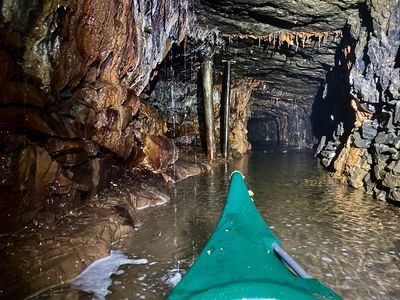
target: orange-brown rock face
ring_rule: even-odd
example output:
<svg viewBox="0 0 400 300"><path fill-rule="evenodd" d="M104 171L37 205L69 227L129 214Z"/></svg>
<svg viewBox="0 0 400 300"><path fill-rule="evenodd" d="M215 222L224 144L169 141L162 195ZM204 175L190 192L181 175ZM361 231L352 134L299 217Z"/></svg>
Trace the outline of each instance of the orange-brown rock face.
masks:
<svg viewBox="0 0 400 300"><path fill-rule="evenodd" d="M247 134L247 124L249 117L250 110L249 109L249 103L252 92L254 87L258 86L258 81L252 80L240 80L232 85L231 100L231 115L232 117L230 121L231 127L231 131L229 137L230 149L239 153L245 153L252 148L248 141Z"/></svg>
<svg viewBox="0 0 400 300"><path fill-rule="evenodd" d="M181 41L185 35L187 22L185 10L188 4L180 1L162 1L151 3L143 1L137 2L132 1L110 2L79 1L72 11L63 17L63 24L68 24L63 31L61 40L60 59L56 69L53 81L57 93L70 90L72 99L90 101L97 115L93 137L94 141L125 159L128 157L134 143L131 130L127 128L132 115L136 114L138 108L137 97L141 92L148 82L153 68L162 60L173 41Z"/></svg>
<svg viewBox="0 0 400 300"><path fill-rule="evenodd" d="M155 136L147 135L144 140L145 146L143 150L146 156L144 160L144 164L151 169L155 171L165 171L168 166L172 163L177 160L178 156L178 150L173 141L161 136Z"/></svg>
<svg viewBox="0 0 400 300"><path fill-rule="evenodd" d="M366 148L360 148L353 142L355 138L354 132L361 129L364 122L369 121L373 114L364 111L360 105L358 99L353 99L351 103L355 113L355 117L354 128L351 134L348 138L345 145L339 154L333 165L334 169L332 176L340 181L348 183L351 186L355 188L361 188L365 185L365 181L368 176L367 176L371 169L370 163L371 159Z"/></svg>
<svg viewBox="0 0 400 300"><path fill-rule="evenodd" d="M110 168L114 158L125 160L139 152L132 119L138 112L140 106L139 95L148 83L153 69L161 62L172 45L184 39L188 26L188 4L186 0L133 1L50 0L30 3L10 2L1 3L0 28L0 125L2 131L0 135L0 156L6 170L0 174L5 187L13 187L12 192L2 196L2 208L12 204L11 211L18 207L31 208L30 217L34 217L38 212L47 209L63 213L94 193L106 183L114 168Z"/></svg>

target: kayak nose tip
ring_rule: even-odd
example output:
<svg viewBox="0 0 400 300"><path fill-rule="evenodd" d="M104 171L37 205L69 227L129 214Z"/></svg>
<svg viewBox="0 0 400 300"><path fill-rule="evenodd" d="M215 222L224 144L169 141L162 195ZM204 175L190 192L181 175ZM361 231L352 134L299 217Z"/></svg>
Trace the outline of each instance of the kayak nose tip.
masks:
<svg viewBox="0 0 400 300"><path fill-rule="evenodd" d="M235 170L231 173L230 178L230 180L233 176L233 175L237 173L240 174L243 179L245 178L245 177L241 171Z"/></svg>

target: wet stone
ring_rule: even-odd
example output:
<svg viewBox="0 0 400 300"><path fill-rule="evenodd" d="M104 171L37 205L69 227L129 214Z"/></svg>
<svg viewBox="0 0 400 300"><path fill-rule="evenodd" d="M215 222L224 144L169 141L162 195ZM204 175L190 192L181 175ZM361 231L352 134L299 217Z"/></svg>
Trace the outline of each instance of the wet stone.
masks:
<svg viewBox="0 0 400 300"><path fill-rule="evenodd" d="M143 150L146 156L144 161L146 165L150 168L154 170L164 170L171 164L177 160L179 156L179 150L174 143L170 140L164 137L160 136L155 136L147 135L144 140L145 146Z"/></svg>
<svg viewBox="0 0 400 300"><path fill-rule="evenodd" d="M368 172L363 179L365 190L366 193L372 195L373 193L373 189L374 189L376 185L372 180L371 178L371 174L372 173Z"/></svg>
<svg viewBox="0 0 400 300"><path fill-rule="evenodd" d="M375 113L376 111L376 110L375 106L369 103L362 103L360 104L363 110L368 112L371 113Z"/></svg>
<svg viewBox="0 0 400 300"><path fill-rule="evenodd" d="M61 107L60 113L64 115L69 116L79 121L79 122L86 123L94 124L95 122L96 115L94 110L87 105L87 104L77 100L76 98L72 98L72 99L64 101L62 104L62 109Z"/></svg>
<svg viewBox="0 0 400 300"><path fill-rule="evenodd" d="M72 97L72 94L70 90L66 89L62 90L60 93L60 97L64 99L68 99L68 98Z"/></svg>
<svg viewBox="0 0 400 300"><path fill-rule="evenodd" d="M326 136L322 136L320 140L317 148L314 155L315 157L319 155L317 154L321 154L320 153L324 148L326 144Z"/></svg>
<svg viewBox="0 0 400 300"><path fill-rule="evenodd" d="M374 121L369 120L365 120L367 121L364 121L361 128L361 132L362 138L369 140L370 140L374 139L377 134L378 128L378 123Z"/></svg>
<svg viewBox="0 0 400 300"><path fill-rule="evenodd" d="M27 139L25 136L14 134L8 131L0 131L0 150L1 148L3 152L9 153L14 151L26 144L27 144Z"/></svg>
<svg viewBox="0 0 400 300"><path fill-rule="evenodd" d="M393 120L394 124L399 125L400 123L400 102L396 102L394 110Z"/></svg>
<svg viewBox="0 0 400 300"><path fill-rule="evenodd" d="M363 186L363 181L368 172L369 171L359 167L353 167L349 173L349 179L348 181L350 185L351 186L355 188L359 188Z"/></svg>
<svg viewBox="0 0 400 300"><path fill-rule="evenodd" d="M158 195L151 195L147 194L143 196L141 195L131 195L131 200L134 205L135 208L139 210L150 207L158 206L166 203L169 201L169 197L162 197Z"/></svg>
<svg viewBox="0 0 400 300"><path fill-rule="evenodd" d="M61 164L64 168L71 168L82 164L88 161L88 156L86 152L84 151L80 152L67 154L57 157L57 162Z"/></svg>
<svg viewBox="0 0 400 300"><path fill-rule="evenodd" d="M399 160L400 158L400 153L399 152L395 152L397 153L392 154L391 159L395 160Z"/></svg>
<svg viewBox="0 0 400 300"><path fill-rule="evenodd" d="M387 146L389 145L381 144L375 144L375 150L376 154L380 155L383 154L394 154L398 153L398 150L394 148Z"/></svg>
<svg viewBox="0 0 400 300"><path fill-rule="evenodd" d="M337 150L337 146L335 142L333 141L329 141L326 146L324 150L329 151L335 151Z"/></svg>
<svg viewBox="0 0 400 300"><path fill-rule="evenodd" d="M390 199L394 201L399 201L400 203L400 189L396 188L396 189L391 190L389 196Z"/></svg>
<svg viewBox="0 0 400 300"><path fill-rule="evenodd" d="M396 141L397 137L397 135L392 132L387 133L385 132L379 132L376 137L375 139L375 143L392 145ZM400 148L400 138L399 141L399 145L398 145Z"/></svg>
<svg viewBox="0 0 400 300"><path fill-rule="evenodd" d="M58 139L54 138L50 138L46 144L46 149L50 154L51 155L57 155L63 153L71 153L81 151L83 150L83 143L80 141L75 141L71 140L69 141L65 141Z"/></svg>
<svg viewBox="0 0 400 300"><path fill-rule="evenodd" d="M389 116L385 124L383 125L385 126L387 131L390 132L395 132L396 128L396 126L394 124L394 118L392 113L391 112L387 112Z"/></svg>
<svg viewBox="0 0 400 300"><path fill-rule="evenodd" d="M84 146L87 153L90 158L97 156L100 152L100 146L96 143L89 140L85 140L87 141L84 141Z"/></svg>
<svg viewBox="0 0 400 300"><path fill-rule="evenodd" d="M397 176L390 173L387 173L385 176L383 181L382 184L387 187L392 188L400 187L400 176Z"/></svg>
<svg viewBox="0 0 400 300"><path fill-rule="evenodd" d="M353 134L353 139L354 145L358 148L368 148L371 144L371 140L369 139L363 139L358 131Z"/></svg>
<svg viewBox="0 0 400 300"><path fill-rule="evenodd" d="M396 140L394 142L394 146L396 149L400 149L400 138L396 138Z"/></svg>
<svg viewBox="0 0 400 300"><path fill-rule="evenodd" d="M375 195L376 199L383 201L385 201L387 196L387 192L383 190L378 190L380 189L375 188Z"/></svg>
<svg viewBox="0 0 400 300"><path fill-rule="evenodd" d="M400 161L393 162L394 164L394 165L392 169L393 174L399 176L400 176Z"/></svg>
<svg viewBox="0 0 400 300"><path fill-rule="evenodd" d="M372 159L372 155L370 153L366 152L365 152L362 157L369 165L372 165L373 161Z"/></svg>
<svg viewBox="0 0 400 300"><path fill-rule="evenodd" d="M73 181L71 181L66 172L62 172L58 177L50 186L50 190L52 194L58 194L63 195L61 194L66 194L70 193L73 187Z"/></svg>
<svg viewBox="0 0 400 300"><path fill-rule="evenodd" d="M178 181L191 176L197 175L207 170L206 166L202 166L198 163L194 163L189 161L178 160L174 163L176 164L172 167L172 166L167 170L167 174L175 181Z"/></svg>
<svg viewBox="0 0 400 300"><path fill-rule="evenodd" d="M324 166L327 167L330 165L333 159L336 155L335 151L327 151L325 150L321 152L322 159L321 161Z"/></svg>
<svg viewBox="0 0 400 300"><path fill-rule="evenodd" d="M382 180L384 177L386 173L385 169L387 165L386 163L382 161L378 161L373 167L374 172L375 176L378 180Z"/></svg>

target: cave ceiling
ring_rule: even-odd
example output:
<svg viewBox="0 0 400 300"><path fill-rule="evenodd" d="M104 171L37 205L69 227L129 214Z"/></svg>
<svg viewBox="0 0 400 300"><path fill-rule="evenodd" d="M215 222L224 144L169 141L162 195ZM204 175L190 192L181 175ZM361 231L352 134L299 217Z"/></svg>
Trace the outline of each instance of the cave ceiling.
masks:
<svg viewBox="0 0 400 300"><path fill-rule="evenodd" d="M210 27L216 26L222 33L234 35L239 33L243 34L266 35L274 31L285 30L296 31L300 32L305 31L331 31L342 28L350 14L355 13L358 5L359 1L350 0L332 1L328 0L324 1L316 0L293 0L289 1L285 0L222 0L218 1L196 0L195 3L196 14L205 20Z"/></svg>
<svg viewBox="0 0 400 300"><path fill-rule="evenodd" d="M261 117L270 111L271 98L277 98L287 102L298 100L310 106L326 78L327 73L335 64L335 56L342 37L342 30L350 18L356 16L359 11L359 1L328 1L306 0L300 1L272 0L243 0L217 1L195 0L195 10L198 26L202 27L204 31L212 31L222 45L215 55L214 60L217 69L223 69L223 60L229 59L236 63L232 66L233 77L244 77L253 78L261 82L253 94L252 116Z"/></svg>

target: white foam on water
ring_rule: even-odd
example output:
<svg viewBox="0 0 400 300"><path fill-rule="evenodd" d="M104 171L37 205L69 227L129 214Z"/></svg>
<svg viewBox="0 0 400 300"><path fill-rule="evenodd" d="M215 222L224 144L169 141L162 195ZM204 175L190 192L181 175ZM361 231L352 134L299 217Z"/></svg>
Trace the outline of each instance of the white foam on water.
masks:
<svg viewBox="0 0 400 300"><path fill-rule="evenodd" d="M141 275L138 279L139 281L143 281L146 277L146 274Z"/></svg>
<svg viewBox="0 0 400 300"><path fill-rule="evenodd" d="M332 263L333 261L331 258L323 256L322 258L321 256L321 260L327 263Z"/></svg>
<svg viewBox="0 0 400 300"><path fill-rule="evenodd" d="M164 276L163 276L162 280L168 284L170 286L174 288L179 282L182 278L182 276L179 271L179 269L173 268L175 269L168 270L166 275Z"/></svg>
<svg viewBox="0 0 400 300"><path fill-rule="evenodd" d="M123 270L119 270L114 274L119 275L121 275L125 273L125 271Z"/></svg>
<svg viewBox="0 0 400 300"><path fill-rule="evenodd" d="M101 300L105 299L106 295L110 293L108 287L112 284L111 275L121 273L117 271L121 265L130 264L134 265L141 264L148 264L148 259L130 259L120 251L111 251L109 256L96 261L89 266L71 282L71 287L77 289L90 293L93 293L93 299L97 300Z"/></svg>

